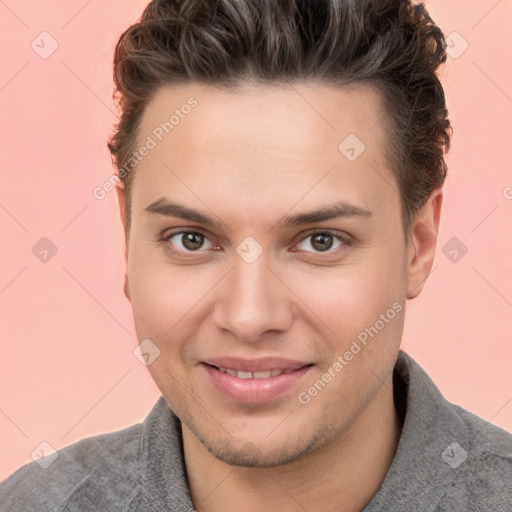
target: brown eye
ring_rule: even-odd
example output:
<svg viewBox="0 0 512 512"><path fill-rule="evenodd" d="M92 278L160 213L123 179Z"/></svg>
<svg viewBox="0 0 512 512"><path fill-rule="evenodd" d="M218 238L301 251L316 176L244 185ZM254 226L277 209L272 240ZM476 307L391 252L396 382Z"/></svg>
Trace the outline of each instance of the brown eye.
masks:
<svg viewBox="0 0 512 512"><path fill-rule="evenodd" d="M317 231L310 234L303 238L297 246L300 251L315 253L324 253L333 254L338 252L338 250L344 250L349 244L346 240L339 235L329 231Z"/></svg>
<svg viewBox="0 0 512 512"><path fill-rule="evenodd" d="M184 253L191 252L204 252L203 249L207 249L210 247L205 247L205 241L209 241L205 235L199 232L191 231L181 231L179 232L175 232L165 236L163 240L169 244L175 252L180 252ZM209 242L212 246L211 242Z"/></svg>
<svg viewBox="0 0 512 512"><path fill-rule="evenodd" d="M182 243L185 248L189 250L197 250L204 244L204 238L203 234L190 232L191 233L186 233L182 234Z"/></svg>
<svg viewBox="0 0 512 512"><path fill-rule="evenodd" d="M331 248L333 244L333 239L332 235L321 233L317 233L319 234L312 235L312 239L311 244L315 249L319 251L323 251L327 250Z"/></svg>

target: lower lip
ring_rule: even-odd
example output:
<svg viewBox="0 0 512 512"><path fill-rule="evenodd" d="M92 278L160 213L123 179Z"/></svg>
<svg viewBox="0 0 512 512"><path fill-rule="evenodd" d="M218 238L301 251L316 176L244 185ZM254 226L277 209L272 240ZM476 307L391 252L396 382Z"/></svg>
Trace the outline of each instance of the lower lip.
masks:
<svg viewBox="0 0 512 512"><path fill-rule="evenodd" d="M306 366L285 374L280 375L267 378L251 379L243 379L220 371L204 363L201 365L206 371L219 391L236 402L258 404L265 403L278 397L294 386L308 373L311 368L310 366Z"/></svg>

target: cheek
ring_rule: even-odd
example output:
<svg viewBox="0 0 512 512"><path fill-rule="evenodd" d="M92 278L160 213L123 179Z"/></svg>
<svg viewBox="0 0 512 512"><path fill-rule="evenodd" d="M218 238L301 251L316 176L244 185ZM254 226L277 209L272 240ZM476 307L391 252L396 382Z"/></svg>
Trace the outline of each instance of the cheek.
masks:
<svg viewBox="0 0 512 512"><path fill-rule="evenodd" d="M176 350L176 344L170 341L186 338L189 333L185 331L193 325L199 325L200 317L205 314L205 297L214 284L218 276L204 270L200 272L196 266L190 265L174 266L167 262L160 251L133 251L128 262L128 276L129 290L137 333L139 339L149 338L154 339L160 344L162 351Z"/></svg>
<svg viewBox="0 0 512 512"><path fill-rule="evenodd" d="M175 323L174 318L180 313L176 309L173 299L177 294L178 285L172 282L170 268L154 260L151 254L152 250L144 251L137 248L130 252L128 262L128 278L130 297L134 315L135 323L139 337L160 338L164 329L168 329Z"/></svg>
<svg viewBox="0 0 512 512"><path fill-rule="evenodd" d="M327 333L345 336L353 336L357 330L372 324L396 302L404 303L406 285L401 258L395 251L393 256L386 257L385 251L375 251L375 257L370 252L358 261L354 258L349 264L330 268L309 268L299 274L290 272L287 278L291 288L304 304L303 314L311 317L311 321L324 324Z"/></svg>

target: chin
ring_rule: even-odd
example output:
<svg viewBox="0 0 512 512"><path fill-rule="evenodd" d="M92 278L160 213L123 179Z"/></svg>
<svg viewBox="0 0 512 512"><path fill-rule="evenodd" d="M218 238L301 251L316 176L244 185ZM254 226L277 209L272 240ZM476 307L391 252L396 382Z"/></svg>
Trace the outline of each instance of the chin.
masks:
<svg viewBox="0 0 512 512"><path fill-rule="evenodd" d="M324 445L327 440L320 431L306 439L299 432L293 437L288 430L282 439L274 438L274 440L263 437L259 439L252 438L252 442L243 439L227 438L219 439L214 441L206 440L195 432L193 432L207 450L219 460L230 465L257 468L281 466L292 463Z"/></svg>
<svg viewBox="0 0 512 512"><path fill-rule="evenodd" d="M256 468L270 467L279 466L292 463L307 452L307 448L301 450L296 447L292 448L287 446L278 447L271 449L259 447L250 442L248 442L239 449L224 444L222 447L210 446L205 445L206 449L211 453L219 460L227 464L236 466Z"/></svg>

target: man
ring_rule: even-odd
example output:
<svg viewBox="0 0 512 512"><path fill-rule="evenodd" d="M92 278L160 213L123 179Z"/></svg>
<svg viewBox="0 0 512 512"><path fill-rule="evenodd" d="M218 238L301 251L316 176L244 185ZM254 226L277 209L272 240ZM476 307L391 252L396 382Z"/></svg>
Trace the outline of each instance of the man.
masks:
<svg viewBox="0 0 512 512"><path fill-rule="evenodd" d="M33 463L18 470L1 487L2 510L215 511L451 511L512 509L512 436L446 400L422 369L400 349L407 300L419 295L431 271L439 224L450 132L443 91L436 72L445 59L443 35L422 6L405 1L313 1L185 0L150 2L140 21L122 35L115 53L115 76L122 116L109 144L119 176L118 197L127 242L127 274L125 293L132 303L137 334L149 371L163 394L144 423L117 432L88 438L61 450L58 459L45 471Z"/></svg>

